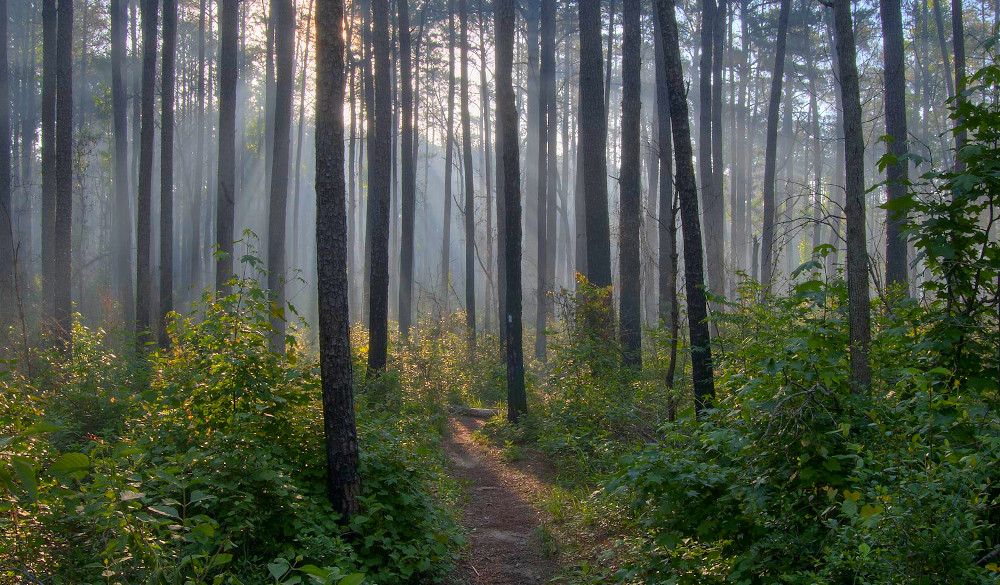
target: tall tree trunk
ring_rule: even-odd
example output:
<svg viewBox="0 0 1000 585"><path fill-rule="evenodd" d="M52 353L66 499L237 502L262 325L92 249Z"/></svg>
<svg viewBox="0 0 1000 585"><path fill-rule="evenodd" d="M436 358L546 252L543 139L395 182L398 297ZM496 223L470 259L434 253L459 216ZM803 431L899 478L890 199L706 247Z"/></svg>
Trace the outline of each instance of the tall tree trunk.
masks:
<svg viewBox="0 0 1000 585"><path fill-rule="evenodd" d="M291 0L271 0L271 16L275 39L275 62L276 76L272 139L273 149L268 221L268 287L277 311L271 314L272 332L271 349L283 354L285 346L285 312L286 230L290 148L290 129L293 97L295 60L294 49L295 27L295 10Z"/></svg>
<svg viewBox="0 0 1000 585"><path fill-rule="evenodd" d="M163 0L163 47L162 78L161 156L160 223L160 285L158 337L160 347L166 347L169 343L166 326L168 314L173 311L173 175L175 75L175 55L177 40L177 11L176 0Z"/></svg>
<svg viewBox="0 0 1000 585"><path fill-rule="evenodd" d="M704 212L707 234L705 241L706 247L709 285L714 295L722 295L726 293L724 179L722 105L723 101L723 66L725 29L727 18L727 0L719 0L716 12L713 16L712 86L711 99L711 164L712 178L710 192L703 190L703 196L707 195Z"/></svg>
<svg viewBox="0 0 1000 585"><path fill-rule="evenodd" d="M790 0L781 0L778 25L774 67L772 77L767 119L763 200L763 213L761 282L766 290L770 290L774 265L775 231L775 186L778 121L784 72L787 33L790 7Z"/></svg>
<svg viewBox="0 0 1000 585"><path fill-rule="evenodd" d="M714 259L715 243L711 241L720 236L715 231L716 202L714 200L712 157L712 77L714 42L714 22L717 10L716 0L701 0L702 9L699 46L700 50L698 72L699 76L697 101L698 105L698 157L700 188L706 226L708 233L704 243L709 261L709 284L714 292L714 284L711 277L715 267L711 265Z"/></svg>
<svg viewBox="0 0 1000 585"><path fill-rule="evenodd" d="M14 253L14 243L15 237L13 223L11 161L11 121L10 78L7 35L8 15L7 0L0 0L0 39L4 40L0 45L0 122L0 301L6 306L0 313L0 324L5 335L8 326L13 322L13 311L8 309L14 306L15 292Z"/></svg>
<svg viewBox="0 0 1000 585"><path fill-rule="evenodd" d="M42 0L43 44L43 75L41 95L41 141L42 207L41 234L43 289L43 313L45 321L50 324L55 315L54 310L55 291L57 287L55 267L56 249L56 119L57 0Z"/></svg>
<svg viewBox="0 0 1000 585"><path fill-rule="evenodd" d="M949 52L945 38L945 31L942 10L940 6L940 0L933 0L933 8L940 50L945 71L945 80L948 91L948 97L955 96L955 87Z"/></svg>
<svg viewBox="0 0 1000 585"><path fill-rule="evenodd" d="M740 68L740 77L738 101L738 120L735 174L736 204L732 212L735 219L735 228L731 236L736 270L746 270L748 240L746 226L748 203L747 174L747 152L750 148L747 126L748 108L749 110L748 87L750 79L749 54L750 50L748 0L740 0L741 41L742 45Z"/></svg>
<svg viewBox="0 0 1000 585"><path fill-rule="evenodd" d="M548 234L549 221L547 216L555 214L554 204L550 209L549 202L553 196L548 192L549 174L550 144L549 135L556 132L554 115L555 105L555 0L541 0L540 37L541 46L539 84L538 164L537 213L537 277L535 357L544 362L546 358L546 339L545 332L548 316L548 296L551 286L549 279L548 250L550 236L554 245L555 234Z"/></svg>
<svg viewBox="0 0 1000 585"><path fill-rule="evenodd" d="M502 133L503 165L504 229L506 233L501 249L505 256L505 289L506 357L508 396L508 419L515 423L522 414L528 413L524 382L521 311L521 226L520 175L518 145L518 121L512 79L513 59L515 0L496 0L496 26L497 97L498 119Z"/></svg>
<svg viewBox="0 0 1000 585"><path fill-rule="evenodd" d="M661 26L666 84L670 102L670 111L676 169L675 177L680 205L684 238L685 272L692 365L692 376L696 413L700 413L711 406L715 396L712 360L704 282L700 219L698 204L687 106L679 47L674 0L656 0Z"/></svg>
<svg viewBox="0 0 1000 585"><path fill-rule="evenodd" d="M612 76L613 55L614 43L614 31L616 7L616 0L610 0L609 11L607 46L605 50L606 54L606 62L604 68L604 81L605 89L604 104L605 120L607 120L610 114L610 100Z"/></svg>
<svg viewBox="0 0 1000 585"><path fill-rule="evenodd" d="M412 304L414 253L414 223L416 195L414 146L416 139L416 128L413 109L413 77L411 67L411 48L408 0L396 0L399 23L400 63L402 125L401 179L402 183L400 272L399 287L399 328L404 340L409 342L412 323Z"/></svg>
<svg viewBox="0 0 1000 585"><path fill-rule="evenodd" d="M823 144L818 103L817 70L815 60L811 51L813 46L811 28L807 28L807 45L810 51L807 61L807 66L809 78L810 112L813 140L813 171L814 175L813 190L813 216L812 245L813 251L823 243L823 208L822 195L823 157Z"/></svg>
<svg viewBox="0 0 1000 585"><path fill-rule="evenodd" d="M622 89L622 114L621 149L622 157L619 177L620 187L620 274L621 282L620 305L620 324L624 367L640 368L642 362L641 339L641 298L639 240L641 220L640 148L641 77L640 49L641 40L640 17L641 8L640 0L623 0Z"/></svg>
<svg viewBox="0 0 1000 585"><path fill-rule="evenodd" d="M582 160L586 161L583 170L583 184L586 209L586 233L587 277L591 284L600 288L612 286L610 250L606 154L607 148L607 119L604 108L604 81L602 77L602 62L600 8L598 0L580 2L579 7L581 55L580 76L580 118L588 122L581 125L581 142Z"/></svg>
<svg viewBox="0 0 1000 585"><path fill-rule="evenodd" d="M370 187L369 204L374 207L372 230L368 236L371 240L371 263L369 308L370 330L368 365L369 372L375 373L384 370L386 365L388 344L388 290L389 280L388 251L391 166L392 121L389 43L389 0L373 0L373 50L375 73L374 83L375 99L375 133L374 148L370 154L370 164L375 168L374 181Z"/></svg>
<svg viewBox="0 0 1000 585"><path fill-rule="evenodd" d="M327 474L327 494L335 510L346 517L358 513L361 488L358 472L359 453L354 415L352 363L348 301L344 166L343 137L344 71L343 0L319 0L317 8L316 123L316 235L319 309L319 337Z"/></svg>
<svg viewBox="0 0 1000 585"><path fill-rule="evenodd" d="M158 9L158 0L144 0L142 7L142 45L143 49L142 70L140 157L137 210L138 214L137 227L136 297L136 319L135 328L137 352L143 351L148 340L151 314L151 200L153 171L155 86L156 74L155 70Z"/></svg>
<svg viewBox="0 0 1000 585"><path fill-rule="evenodd" d="M233 276L233 250L235 223L235 182L236 176L235 161L238 64L238 50L239 0L220 0L221 4L219 30L219 64L218 68L219 90L219 120L218 135L219 139L216 232L216 243L221 253L217 257L216 280L216 290L224 294L229 290L226 284Z"/></svg>
<svg viewBox="0 0 1000 585"><path fill-rule="evenodd" d="M840 72L840 80L844 113L844 123L846 174L846 201L848 306L850 329L850 379L853 392L868 391L872 379L869 360L870 332L870 310L868 268L868 255L866 245L864 157L864 143L859 83L856 61L856 49L850 0L833 0L835 38Z"/></svg>
<svg viewBox="0 0 1000 585"><path fill-rule="evenodd" d="M493 227L493 189L491 171L492 145L490 117L490 93L487 81L485 60L487 55L485 39L486 19L486 0L480 0L480 20L479 35L481 60L479 69L482 110L482 125L484 156L484 184L486 191L486 275L487 279L486 306L484 318L484 329L487 333L492 331L494 276L493 267L494 260Z"/></svg>
<svg viewBox="0 0 1000 585"><path fill-rule="evenodd" d="M194 290L193 299L197 299L197 292L202 282L202 249L201 232L202 202L206 194L204 174L206 164L204 158L206 129L205 124L205 73L206 51L205 26L206 14L206 0L200 0L198 39L198 61L197 84L198 100L196 130L198 134L195 167L195 189L191 196L190 220L192 232L192 240L189 255L190 270L188 283Z"/></svg>
<svg viewBox="0 0 1000 585"><path fill-rule="evenodd" d="M906 196L909 164L905 158L907 152L906 87L903 32L900 0L880 0L883 46L885 96L884 105L886 133L889 138L888 153L897 159L895 164L886 166L887 198L890 206ZM907 241L903 232L904 217L890 208L886 216L886 264L885 281L887 286L902 287L905 293L908 286L907 253Z"/></svg>
<svg viewBox="0 0 1000 585"><path fill-rule="evenodd" d="M475 255L476 240L475 235L475 209L474 172L472 158L471 118L469 110L469 75L468 70L469 52L468 29L468 0L459 0L460 31L461 103L461 121L463 136L463 160L465 191L465 269L466 323L468 330L469 356L475 355L476 335Z"/></svg>
<svg viewBox="0 0 1000 585"><path fill-rule="evenodd" d="M962 0L952 0L952 24L955 66L955 81L956 95L961 96L965 89L966 63ZM961 172L965 170L965 164L958 155L967 140L967 132L963 129L956 129L955 134L956 162L956 171ZM961 120L956 120L956 127L960 125ZM905 116L905 110L901 110L901 115Z"/></svg>
<svg viewBox="0 0 1000 585"><path fill-rule="evenodd" d="M72 51L73 29L73 3L69 0L60 0L58 6L56 56L55 169L56 183L55 244L54 271L54 314L57 325L56 335L65 349L71 348L72 336L71 329L72 323L71 276L73 161L73 73Z"/></svg>
<svg viewBox="0 0 1000 585"><path fill-rule="evenodd" d="M450 294L450 252L451 230L451 212L453 172L454 118L455 84L454 57L455 38L454 31L454 9L453 0L449 0L449 27L448 42L449 46L448 85L448 108L446 134L443 213L442 222L441 277L441 318L447 317Z"/></svg>

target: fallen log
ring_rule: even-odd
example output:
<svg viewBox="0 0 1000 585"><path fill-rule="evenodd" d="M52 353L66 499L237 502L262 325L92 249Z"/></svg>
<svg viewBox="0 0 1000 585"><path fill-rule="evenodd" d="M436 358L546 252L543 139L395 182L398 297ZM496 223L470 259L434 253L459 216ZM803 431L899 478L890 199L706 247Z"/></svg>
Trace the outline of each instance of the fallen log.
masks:
<svg viewBox="0 0 1000 585"><path fill-rule="evenodd" d="M500 411L498 409L478 408L474 408L457 405L450 405L446 408L452 413L458 415L467 416L475 418L488 419L498 415Z"/></svg>

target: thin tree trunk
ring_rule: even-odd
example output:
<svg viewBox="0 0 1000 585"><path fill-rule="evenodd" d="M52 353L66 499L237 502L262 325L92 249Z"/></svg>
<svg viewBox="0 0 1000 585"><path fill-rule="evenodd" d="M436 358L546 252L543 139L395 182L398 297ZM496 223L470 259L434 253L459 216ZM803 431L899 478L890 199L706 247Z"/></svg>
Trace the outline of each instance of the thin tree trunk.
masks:
<svg viewBox="0 0 1000 585"><path fill-rule="evenodd" d="M520 416L528 412L524 383L521 313L521 225L520 178L518 143L518 121L512 80L515 0L496 0L496 27L497 93L498 121L502 131L503 166L504 229L507 233L501 248L505 256L506 284L505 304L507 385L508 389L508 419L512 422L517 422Z"/></svg>
<svg viewBox="0 0 1000 585"><path fill-rule="evenodd" d="M66 0L60 0L57 13L55 128L55 173L56 179L55 248L53 281L54 291L54 314L57 325L56 335L65 350L72 348L72 303L71 294L72 270L71 266L73 186L73 68L72 51L73 29L73 2Z"/></svg>
<svg viewBox="0 0 1000 585"><path fill-rule="evenodd" d="M472 158L471 118L469 110L469 77L468 70L469 52L468 29L468 0L458 0L460 21L461 113L461 121L463 136L463 159L465 191L465 208L464 212L466 245L465 246L465 269L466 323L468 330L468 339L469 355L474 357L476 342L476 306L475 283L475 209L474 172Z"/></svg>
<svg viewBox="0 0 1000 585"><path fill-rule="evenodd" d="M169 343L166 326L169 313L173 311L173 193L174 142L175 56L177 40L177 11L176 0L163 0L163 50L162 73L161 159L160 220L160 283L158 338L160 347L166 347Z"/></svg>
<svg viewBox="0 0 1000 585"><path fill-rule="evenodd" d="M299 86L299 113L297 127L296 151L294 165L292 169L294 180L293 192L294 196L292 223L292 268L297 269L302 268L300 255L305 242L301 240L301 232L299 228L301 195L302 159L305 129L305 92L310 53L314 0L310 0L306 21L306 30L302 71ZM354 172L353 156L354 104L351 100L350 105L352 130L349 145L351 153L351 161L348 166L348 171L351 183L351 196L349 200L353 201L353 188ZM350 46L351 36L350 30L347 34L347 45ZM348 229L349 234L353 238L353 230ZM353 81L353 68L351 68L351 78ZM348 209L352 208L349 202ZM347 225L350 226L350 218Z"/></svg>
<svg viewBox="0 0 1000 585"><path fill-rule="evenodd" d="M454 116L455 85L454 58L455 41L454 36L454 6L453 0L449 0L449 49L448 104L444 182L444 199L442 223L441 282L440 292L441 296L441 318L445 318L448 314L448 309L450 294L450 251L451 229L451 210L453 174Z"/></svg>
<svg viewBox="0 0 1000 585"><path fill-rule="evenodd" d="M906 159L908 135L907 131L906 88L903 30L900 0L880 0L883 46L885 96L884 105L886 133L889 137L888 153L898 161L886 167L887 197L890 206L906 196L908 173L908 163ZM904 233L904 218L898 213L889 208L886 217L886 264L885 281L887 286L902 287L905 293L908 286L907 253L907 242ZM960 0L952 0L960 4Z"/></svg>
<svg viewBox="0 0 1000 585"><path fill-rule="evenodd" d="M196 130L198 134L195 167L195 189L191 196L192 205L190 211L190 220L192 232L192 239L189 257L190 268L189 277L189 285L195 290L191 298L196 299L198 295L197 291L201 287L203 267L202 262L201 220L202 214L202 202L205 198L206 192L204 173L206 164L204 159L206 130L205 125L205 73L206 51L205 25L206 15L206 0L200 0L198 39L198 66L197 81L198 103Z"/></svg>
<svg viewBox="0 0 1000 585"><path fill-rule="evenodd" d="M151 195L152 191L154 124L156 43L157 32L158 6L157 0L144 0L142 7L142 44L143 45L141 111L140 156L137 212L138 210L137 232L136 297L136 321L135 328L137 352L144 351L150 331L151 305Z"/></svg>
<svg viewBox="0 0 1000 585"><path fill-rule="evenodd" d="M480 26L479 30L480 52L480 83L482 110L482 125L484 156L484 183L486 191L486 274L487 280L486 303L484 319L484 330L488 333L492 331L494 277L493 266L494 260L493 227L493 188L491 172L492 146L490 115L490 93L486 75L486 60L487 56L485 39L486 19L486 0L480 0Z"/></svg>
<svg viewBox="0 0 1000 585"><path fill-rule="evenodd" d="M0 96L3 100L0 104L0 299L5 307L0 313L0 324L3 328L4 338L8 326L13 323L13 311L8 309L15 305L14 242L15 238L13 222L13 214L11 191L12 183L11 132L10 75L9 69L7 33L8 15L7 0L0 0L0 39L4 40L0 45Z"/></svg>
<svg viewBox="0 0 1000 585"><path fill-rule="evenodd" d="M870 329L870 309L865 214L864 145L859 82L856 61L856 49L850 0L834 0L833 5L835 33L844 115L845 154L846 168L846 198L848 307L850 328L850 379L853 392L867 392L870 386L871 374L869 361Z"/></svg>
<svg viewBox="0 0 1000 585"><path fill-rule="evenodd" d="M550 145L549 134L555 134L555 0L541 0L540 37L541 51L540 55L539 94L538 154L537 165L538 170L537 203L537 269L535 357L544 362L546 358L546 339L545 332L548 316L548 295L550 290L548 257L549 238L555 239L555 234L548 234L548 216L555 213L554 206L548 207L552 195L548 192L549 174Z"/></svg>
<svg viewBox="0 0 1000 585"><path fill-rule="evenodd" d="M411 48L408 0L396 0L399 24L402 131L401 175L402 183L400 272L399 287L399 328L405 342L409 342L412 323L412 303L414 252L414 223L416 195L414 147L416 131L413 109L413 83L411 65Z"/></svg>
<svg viewBox="0 0 1000 585"><path fill-rule="evenodd" d="M218 71L219 87L219 127L218 182L216 228L216 242L220 253L217 258L216 279L216 290L224 294L228 293L229 288L226 284L233 276L233 250L235 223L235 164L238 57L239 0L221 0L220 16L219 61Z"/></svg>
<svg viewBox="0 0 1000 585"><path fill-rule="evenodd" d="M940 50L945 70L945 80L948 91L948 97L955 96L955 88L954 79L952 75L952 69L949 52L945 38L945 31L942 12L940 5L940 0L933 0L933 8Z"/></svg>
<svg viewBox="0 0 1000 585"><path fill-rule="evenodd" d="M952 24L955 66L955 81L956 95L961 95L965 89L966 63L962 0L952 0ZM967 131L960 128L962 120L958 119L956 123L955 141L956 155L956 169L959 173L965 170L965 163L958 154L964 146L967 139ZM901 110L903 117L906 110ZM903 122L905 126L905 116Z"/></svg>
<svg viewBox="0 0 1000 585"><path fill-rule="evenodd" d="M764 179L761 281L766 290L770 290L774 263L773 256L775 245L775 186L778 121L784 72L786 44L790 5L790 0L781 0L774 65L767 119Z"/></svg>
<svg viewBox="0 0 1000 585"><path fill-rule="evenodd" d="M683 227L685 264L685 274L688 309L695 410L699 414L710 407L715 397L712 360L704 282L700 219L698 204L688 115L673 0L656 0L661 26L667 87L670 103L671 124L676 168L676 181Z"/></svg>
<svg viewBox="0 0 1000 585"><path fill-rule="evenodd" d="M641 9L640 0L623 0L622 89L622 114L621 149L622 157L619 177L620 187L620 274L621 282L620 305L620 325L624 367L641 368L642 361L641 340L641 296L639 242L641 222L640 146L641 80L640 46L641 42L640 15Z"/></svg>
<svg viewBox="0 0 1000 585"><path fill-rule="evenodd" d="M56 118L57 0L42 0L43 42L43 75L41 95L41 141L42 209L41 234L43 289L43 311L44 319L48 324L55 318L54 307L55 291L57 287L55 267L56 249Z"/></svg>
<svg viewBox="0 0 1000 585"><path fill-rule="evenodd" d="M717 229L714 220L717 215L713 184L714 174L712 166L712 87L714 22L717 9L715 0L702 0L702 9L699 46L700 50L698 73L698 127L699 135L697 143L700 189L707 232L705 247L709 260L709 284L714 292L715 288L712 278L715 268L712 264L715 250L715 242L718 238Z"/></svg>
<svg viewBox="0 0 1000 585"><path fill-rule="evenodd" d="M373 0L373 50L375 73L374 83L375 103L375 128L374 147L369 156L375 171L373 183L370 187L369 204L373 209L372 231L368 236L371 241L371 261L369 311L369 343L368 368L370 373L382 372L386 367L388 344L388 294L389 280L388 249L391 178L392 113L391 102L389 28L389 0Z"/></svg>
<svg viewBox="0 0 1000 585"><path fill-rule="evenodd" d="M316 121L316 175L317 213L316 228L321 368L327 475L327 494L335 510L348 518L359 511L361 487L357 469L359 461L357 434L354 417L353 381L348 300L345 200L343 137L344 71L343 0L319 0L317 10Z"/></svg>
<svg viewBox="0 0 1000 585"><path fill-rule="evenodd" d="M706 247L709 285L714 295L724 295L726 291L725 242L724 170L723 159L723 126L722 122L724 34L727 18L727 0L720 0L713 18L712 84L711 117L711 141L712 153L711 157L712 177L710 197L706 200L704 213L707 232Z"/></svg>

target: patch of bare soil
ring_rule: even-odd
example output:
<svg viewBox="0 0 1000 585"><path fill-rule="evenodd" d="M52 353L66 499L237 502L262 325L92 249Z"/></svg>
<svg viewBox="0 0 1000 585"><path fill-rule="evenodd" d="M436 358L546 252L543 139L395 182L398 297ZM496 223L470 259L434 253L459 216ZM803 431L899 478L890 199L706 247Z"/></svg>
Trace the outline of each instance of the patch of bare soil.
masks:
<svg viewBox="0 0 1000 585"><path fill-rule="evenodd" d="M482 426L484 421L467 417L453 417L450 421L450 431L443 444L451 464L453 476L468 486L463 522L469 536L468 556L454 577L455 583L463 585L529 585L546 583L554 574L557 567L554 559L545 557L541 533L542 518L533 504L546 489L546 479L553 476L552 466L533 453L528 453L524 459L510 463L503 461L498 452L475 442L470 434Z"/></svg>

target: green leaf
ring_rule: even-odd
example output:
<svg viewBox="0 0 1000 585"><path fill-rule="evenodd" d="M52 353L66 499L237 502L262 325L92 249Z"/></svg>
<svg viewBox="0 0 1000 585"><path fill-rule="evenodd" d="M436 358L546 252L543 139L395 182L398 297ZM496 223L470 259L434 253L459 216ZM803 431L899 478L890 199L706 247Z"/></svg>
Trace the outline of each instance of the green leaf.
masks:
<svg viewBox="0 0 1000 585"><path fill-rule="evenodd" d="M284 559L280 559L267 565L268 571L275 580L280 580L289 570L289 565Z"/></svg>
<svg viewBox="0 0 1000 585"><path fill-rule="evenodd" d="M850 499L845 499L842 506L843 513L849 517L853 517L857 515L858 509L856 502Z"/></svg>
<svg viewBox="0 0 1000 585"><path fill-rule="evenodd" d="M65 427L42 422L30 426L19 434L22 436L28 436L58 431L63 430Z"/></svg>
<svg viewBox="0 0 1000 585"><path fill-rule="evenodd" d="M80 453L65 453L56 460L49 468L49 472L54 475L66 475L78 471L90 469L90 459L87 455Z"/></svg>
<svg viewBox="0 0 1000 585"><path fill-rule="evenodd" d="M218 566L223 565L229 563L232 559L232 554L226 553L219 553L213 558L211 562L211 566Z"/></svg>
<svg viewBox="0 0 1000 585"><path fill-rule="evenodd" d="M361 573L357 573L346 576L340 580L338 585L360 585L365 580L365 575Z"/></svg>
<svg viewBox="0 0 1000 585"><path fill-rule="evenodd" d="M32 501L37 501L38 497L38 487L34 464L32 461L24 457L16 456L12 458L14 470Z"/></svg>
<svg viewBox="0 0 1000 585"><path fill-rule="evenodd" d="M161 515L176 519L180 519L178 512L175 508L168 506L156 505L158 506L149 506L149 509L154 512Z"/></svg>

